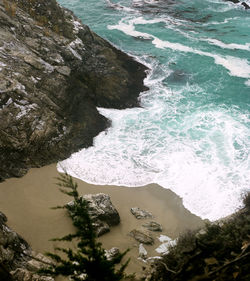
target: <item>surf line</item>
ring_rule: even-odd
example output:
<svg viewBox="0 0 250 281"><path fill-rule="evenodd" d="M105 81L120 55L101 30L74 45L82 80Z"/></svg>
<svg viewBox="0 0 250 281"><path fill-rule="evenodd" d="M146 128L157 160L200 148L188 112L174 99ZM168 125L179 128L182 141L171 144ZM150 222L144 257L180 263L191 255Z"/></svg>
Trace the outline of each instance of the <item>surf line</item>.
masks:
<svg viewBox="0 0 250 281"><path fill-rule="evenodd" d="M152 40L152 44L157 48L161 49L168 48L177 51L196 54L202 56L210 57L214 59L215 64L220 65L227 69L230 75L246 79L250 79L250 66L247 59L241 59L236 57L230 56L222 56L204 51L198 50L191 47L186 46L179 43L172 43L168 41L164 41L160 39L153 35L135 30L135 22L139 24L138 19L133 19L128 21L128 23L125 23L123 18L117 25L108 25L108 29L113 30L115 29L121 31L125 34L134 37L138 38L142 38L146 40ZM148 21L141 19L144 24L146 23L151 24L156 22L154 21Z"/></svg>

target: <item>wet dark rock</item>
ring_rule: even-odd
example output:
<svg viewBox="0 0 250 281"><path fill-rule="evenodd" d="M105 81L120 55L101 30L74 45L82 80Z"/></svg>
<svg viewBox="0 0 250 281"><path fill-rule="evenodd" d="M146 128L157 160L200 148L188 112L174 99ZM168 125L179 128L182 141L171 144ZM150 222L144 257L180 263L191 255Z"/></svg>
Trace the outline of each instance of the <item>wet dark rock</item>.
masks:
<svg viewBox="0 0 250 281"><path fill-rule="evenodd" d="M135 230L133 230L128 234L132 237L139 242L143 244L150 244L150 245L154 244L154 240L147 232L139 230L133 229Z"/></svg>
<svg viewBox="0 0 250 281"><path fill-rule="evenodd" d="M27 242L23 238L10 228L6 225L7 219L5 215L0 212L0 280L3 281L53 281L53 278L44 276L40 276L36 274L37 270L43 268L44 264L40 261L45 261L48 263L51 261L42 254L35 254L31 249Z"/></svg>
<svg viewBox="0 0 250 281"><path fill-rule="evenodd" d="M240 4L239 3L246 9L250 9L250 7L246 2L242 2L238 0L225 0L223 1L231 2L236 4Z"/></svg>
<svg viewBox="0 0 250 281"><path fill-rule="evenodd" d="M0 223L1 225L6 223L7 222L7 218L6 215L1 212L0 213Z"/></svg>
<svg viewBox="0 0 250 281"><path fill-rule="evenodd" d="M250 7L247 3L243 2L240 4L243 5L245 9L250 9Z"/></svg>
<svg viewBox="0 0 250 281"><path fill-rule="evenodd" d="M100 131L104 130L110 125L108 120L97 112L96 106L114 108L122 108L138 106L138 95L147 88L143 84L146 67L137 62L132 58L119 50L93 32L68 10L59 6L55 0L38 1L14 0L12 5L5 5L0 0L0 146L0 181L10 177L19 177L24 175L30 167L38 167L67 158L73 152L85 147L92 145L93 139Z"/></svg>
<svg viewBox="0 0 250 281"><path fill-rule="evenodd" d="M143 223L143 227L144 227L151 231L160 232L162 231L162 226L158 223L153 221L149 221L151 222L148 222L144 224Z"/></svg>
<svg viewBox="0 0 250 281"><path fill-rule="evenodd" d="M143 210L138 207L134 207L130 209L131 213L138 219L141 219L152 218L153 216L150 212Z"/></svg>
<svg viewBox="0 0 250 281"><path fill-rule="evenodd" d="M226 0L224 1L231 2L232 2L236 4L236 3L240 3L240 1L238 0Z"/></svg>
<svg viewBox="0 0 250 281"><path fill-rule="evenodd" d="M116 209L113 205L112 203L109 195L101 193L97 194L88 194L82 197L82 198L88 202L89 212L89 214L93 222L93 225L97 234L97 236L100 236L110 231L110 227L113 226L118 225L120 222L120 218L119 214ZM72 201L67 204L72 205L73 205L75 201Z"/></svg>

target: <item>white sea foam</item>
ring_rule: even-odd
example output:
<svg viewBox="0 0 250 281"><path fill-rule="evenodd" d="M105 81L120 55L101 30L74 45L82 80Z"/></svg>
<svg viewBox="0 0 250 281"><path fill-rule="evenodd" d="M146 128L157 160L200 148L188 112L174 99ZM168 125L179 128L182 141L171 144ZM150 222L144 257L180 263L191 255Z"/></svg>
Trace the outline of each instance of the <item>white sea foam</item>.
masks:
<svg viewBox="0 0 250 281"><path fill-rule="evenodd" d="M244 78L250 78L250 66L247 59L243 59L231 56L224 56L224 57L220 55L207 52L198 50L188 46L183 45L179 43L173 43L166 41L160 40L159 38L155 37L154 36L154 40L151 42L158 48L169 48L176 51L193 53L198 55L205 56L213 58L215 63L222 66L228 70L230 75L233 76Z"/></svg>
<svg viewBox="0 0 250 281"><path fill-rule="evenodd" d="M218 46L222 48L228 49L232 49L245 50L250 51L250 43L242 44L231 43L227 44L221 41L216 39L207 38L203 38L199 40L204 41L211 43L210 44Z"/></svg>
<svg viewBox="0 0 250 281"><path fill-rule="evenodd" d="M250 65L247 59L243 59L231 56L223 56L216 54L203 51L178 43L174 43L164 40L159 39L155 36L148 33L136 31L135 28L135 24L150 24L157 23L162 21L162 19L146 20L140 17L136 19L129 19L131 20L123 19L121 20L118 25L111 25L107 27L110 29L116 29L121 31L130 36L142 38L152 40L152 44L154 44L156 48L162 49L167 48L171 49L175 51L183 52L192 53L199 55L213 58L215 63L222 66L228 70L230 75L238 77L250 79ZM249 45L247 45L249 49Z"/></svg>
<svg viewBox="0 0 250 281"><path fill-rule="evenodd" d="M94 146L74 154L68 159L57 164L59 170L65 169L72 175L90 183L124 185L130 187L144 185L150 183L157 183L172 190L182 197L184 205L192 212L204 218L214 220L233 213L240 205L242 193L249 189L250 171L250 130L248 126L250 118L243 110L233 106L222 106L218 104L208 103L204 106L193 106L192 97L196 95L200 98L205 97L205 89L198 85L189 83L170 90L164 85L164 80L171 72L167 65L163 66L151 57L141 58L142 62L146 61L151 70L144 83L151 89L140 96L142 107L124 110L105 109L99 108L100 113L112 120L112 127L98 135L94 140ZM110 25L108 29L115 29L121 31L129 36L143 38L151 41L155 47L162 50L154 50L164 55L164 48L172 50L169 60L175 63L175 57L179 58L179 52L208 57L215 63L226 69L230 75L245 78L245 85L250 87L250 65L248 60L231 55L223 55L223 52L230 53L230 49L249 50L249 45L232 44L226 44L218 40L208 42L224 48L215 53L203 49L192 43L192 47L185 43L171 42L171 36L168 40L163 40L148 32L149 26L146 32L136 30L137 25L156 25L161 22L168 28L174 28L186 23L168 17L162 18L147 19L143 17L131 18L123 18L117 25ZM224 19L224 24L236 18ZM207 24L218 24L214 21Z"/></svg>
<svg viewBox="0 0 250 281"><path fill-rule="evenodd" d="M231 21L237 20L240 18L238 17L228 17L230 18L226 18L222 21L211 21L206 23L202 23L203 26L218 25L226 24L230 22Z"/></svg>
<svg viewBox="0 0 250 281"><path fill-rule="evenodd" d="M249 170L250 166L249 147L249 129L242 124L243 120L238 120L229 112L216 109L210 110L198 109L194 112L187 112L188 105L182 108L179 102L183 97L181 93L172 95L166 89L162 89L160 81L155 81L150 99L150 94L142 99L143 108L138 108L126 110L98 109L102 114L112 120L112 126L107 132L103 132L94 140L94 146L74 154L69 159L59 163L61 169L65 168L70 174L91 183L133 186L138 186L154 182L172 190L182 197L184 205L192 212L202 217L214 220L232 213L239 205L241 194L247 189L250 178ZM163 101L162 97L171 100L171 104ZM249 116L242 115L242 119L249 120ZM150 75L154 80L154 73ZM191 88L186 90L191 92ZM160 92L165 90L165 94Z"/></svg>
<svg viewBox="0 0 250 281"><path fill-rule="evenodd" d="M113 3L109 0L106 0L106 2L108 5L110 7L116 10L121 11L136 13L139 13L136 10L122 5L118 3Z"/></svg>
<svg viewBox="0 0 250 281"><path fill-rule="evenodd" d="M133 25L129 25L124 23L120 23L119 25L108 26L108 27L110 30L115 29L119 30L123 32L128 35L135 37L147 39L151 39L152 38L149 34L137 31L136 31L134 26Z"/></svg>
<svg viewBox="0 0 250 281"><path fill-rule="evenodd" d="M112 120L112 127L106 132L102 132L94 141L94 146L74 154L69 159L59 163L59 169L65 168L70 174L91 183L133 186L138 186L154 182L172 190L182 197L184 205L192 212L202 217L214 220L232 213L239 205L241 194L249 188L248 184L250 180L249 129L244 125L249 118L242 113L240 117L246 121L239 120L229 112L219 109L198 109L194 111L188 112L186 107L182 108L179 102L182 98L182 92L172 94L161 82L169 73L169 69L161 69L155 64L151 64L152 71L145 81L151 90L146 93L140 98L144 108L139 108L125 110L99 109L100 113ZM161 40L153 35L135 30L135 24L145 24L150 23L142 18L138 18L127 21L123 20L117 25L108 27L112 29L117 29L131 36L140 37L151 39L156 48L168 48L180 52L192 53L213 58L215 63L228 69L230 75L250 79L250 67L247 60L229 56L223 56L195 49L186 45ZM187 88L195 86L189 86L185 88L186 92L200 91L199 88ZM150 24L156 23L162 20L151 20Z"/></svg>
<svg viewBox="0 0 250 281"><path fill-rule="evenodd" d="M229 11L235 9L235 4L229 1L223 2L219 1L219 2L212 0L210 0L208 1L216 4L220 4L221 5L213 6L208 6L208 10L213 12L220 13L228 12Z"/></svg>
<svg viewBox="0 0 250 281"><path fill-rule="evenodd" d="M217 55L210 55L215 59L215 63L221 65L230 71L230 75L238 77L250 79L250 66L247 59L242 59L230 56L226 56L224 57Z"/></svg>

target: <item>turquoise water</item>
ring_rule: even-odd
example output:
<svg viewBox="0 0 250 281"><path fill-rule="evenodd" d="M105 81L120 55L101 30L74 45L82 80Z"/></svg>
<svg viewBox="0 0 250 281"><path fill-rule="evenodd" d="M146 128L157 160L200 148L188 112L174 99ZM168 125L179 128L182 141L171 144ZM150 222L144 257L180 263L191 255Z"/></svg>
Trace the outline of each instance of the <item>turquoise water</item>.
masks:
<svg viewBox="0 0 250 281"><path fill-rule="evenodd" d="M136 186L152 183L157 183L172 190L182 197L184 205L192 212L204 218L214 220L232 213L240 206L242 194L250 189L250 66L250 13L240 6L218 0L147 1L85 0L59 0L60 3L70 9L97 33L150 68L148 75L144 82L150 90L141 94L140 99L142 107L124 110L98 109L102 114L112 120L112 127L95 138L94 146L74 154L68 159L59 163L58 168L65 168L72 175L91 183Z"/></svg>

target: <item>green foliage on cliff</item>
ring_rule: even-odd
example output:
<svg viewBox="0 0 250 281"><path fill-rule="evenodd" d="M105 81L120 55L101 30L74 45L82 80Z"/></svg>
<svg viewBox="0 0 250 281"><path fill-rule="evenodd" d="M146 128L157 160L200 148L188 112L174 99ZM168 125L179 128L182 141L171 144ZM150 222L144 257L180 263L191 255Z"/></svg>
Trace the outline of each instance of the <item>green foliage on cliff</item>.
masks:
<svg viewBox="0 0 250 281"><path fill-rule="evenodd" d="M177 245L171 248L168 254L164 256L161 261L156 262L154 270L152 271L150 281L178 281L184 281L213 280L217 281L242 280L250 280L250 194L250 192L244 199L245 207L229 218L213 223L207 224L206 227L198 232L188 232L179 237Z"/></svg>
<svg viewBox="0 0 250 281"><path fill-rule="evenodd" d="M113 260L108 260L105 255L105 252L101 245L97 240L96 234L93 227L91 219L88 212L88 202L78 195L77 185L68 174L60 175L58 186L60 186L60 191L70 196L75 200L70 203L63 206L54 207L56 208L54 209L63 208L67 210L73 222L73 224L76 228L76 233L67 235L61 238L52 239L55 241L65 241L69 242L73 240L77 242L76 249L58 247L56 250L63 254L46 253L55 263L48 268L41 270L41 273L55 276L59 275L68 276L73 280L102 281L119 281L125 277L124 271L128 263L122 264L118 270L115 269L115 265L121 261L127 251L120 254ZM67 258L63 258L64 255Z"/></svg>

